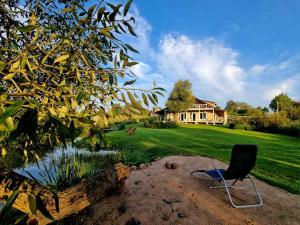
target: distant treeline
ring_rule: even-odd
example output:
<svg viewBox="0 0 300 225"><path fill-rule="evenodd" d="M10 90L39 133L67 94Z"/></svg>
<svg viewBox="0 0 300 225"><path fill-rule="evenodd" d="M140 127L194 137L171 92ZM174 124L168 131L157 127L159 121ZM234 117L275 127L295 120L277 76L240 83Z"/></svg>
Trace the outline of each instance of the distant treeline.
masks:
<svg viewBox="0 0 300 225"><path fill-rule="evenodd" d="M253 107L247 103L241 102L235 102L231 100L227 102L226 109L229 115L228 120L229 127L233 129L241 129L263 131L265 132L276 133L291 135L300 137L300 101L295 101L290 98L285 94L282 93L274 98L270 103L269 107Z"/></svg>

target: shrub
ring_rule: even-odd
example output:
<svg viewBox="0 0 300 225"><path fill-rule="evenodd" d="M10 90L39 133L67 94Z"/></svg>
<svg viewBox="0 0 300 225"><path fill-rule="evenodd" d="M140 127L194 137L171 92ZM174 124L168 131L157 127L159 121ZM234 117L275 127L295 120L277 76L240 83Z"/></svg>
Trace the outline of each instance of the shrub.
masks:
<svg viewBox="0 0 300 225"><path fill-rule="evenodd" d="M235 123L230 123L229 126L230 129L235 129L236 125Z"/></svg>
<svg viewBox="0 0 300 225"><path fill-rule="evenodd" d="M144 119L143 121L145 129L146 128L155 128L159 129L166 128L175 128L177 127L177 123L173 121L157 121L155 117L151 117L147 119Z"/></svg>
<svg viewBox="0 0 300 225"><path fill-rule="evenodd" d="M124 123L122 123L121 125L120 123L119 130L125 130L126 127Z"/></svg>
<svg viewBox="0 0 300 225"><path fill-rule="evenodd" d="M273 133L284 134L289 135L296 136L300 137L300 120L293 121L289 119L288 118L286 112L278 112L280 113L265 114L264 116L260 116L248 118L249 117L243 118L236 118L229 124L229 128L234 129L238 129L253 130L266 132Z"/></svg>

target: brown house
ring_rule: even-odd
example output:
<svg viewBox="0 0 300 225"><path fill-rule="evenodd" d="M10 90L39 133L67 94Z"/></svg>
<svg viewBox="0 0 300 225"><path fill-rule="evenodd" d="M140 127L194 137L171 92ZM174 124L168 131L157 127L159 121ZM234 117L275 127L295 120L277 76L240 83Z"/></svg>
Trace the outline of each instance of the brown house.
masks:
<svg viewBox="0 0 300 225"><path fill-rule="evenodd" d="M225 110L221 110L217 105L216 103L211 101L203 100L196 98L195 100L195 104L193 104L190 108L185 111L178 113L172 112L167 108L162 109L157 111L153 114L157 117L159 121L167 121L165 120L177 121L183 123L206 124L226 124L227 122L227 113Z"/></svg>

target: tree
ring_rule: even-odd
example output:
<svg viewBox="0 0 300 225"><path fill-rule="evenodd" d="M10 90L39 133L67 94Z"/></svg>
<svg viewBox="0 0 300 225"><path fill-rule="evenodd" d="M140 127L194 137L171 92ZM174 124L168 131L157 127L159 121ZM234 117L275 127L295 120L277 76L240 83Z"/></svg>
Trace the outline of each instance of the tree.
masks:
<svg viewBox="0 0 300 225"><path fill-rule="evenodd" d="M191 89L192 85L190 81L188 80L179 80L174 86L174 87L170 95L166 104L170 111L177 112L184 111L191 107L195 102L195 98L192 93Z"/></svg>
<svg viewBox="0 0 300 225"><path fill-rule="evenodd" d="M288 97L289 96L285 93L282 93L278 95L273 99L272 99L270 104L269 106L271 110L275 112L280 111L287 111L294 105L294 101Z"/></svg>
<svg viewBox="0 0 300 225"><path fill-rule="evenodd" d="M132 86L136 80L134 75L129 71L130 67L136 64L129 55L138 51L128 44L123 42L125 34L136 36L133 27L135 19L127 14L132 0L128 1L125 5L119 4L113 4L103 1L89 7L86 0L71 1L51 0L18 0L10 1L6 0L0 6L0 44L0 123L2 154L4 155L9 147L14 148L12 141L17 140L20 145L20 149L25 152L43 144L66 144L67 139L73 139L78 133L74 132L76 127L81 134L93 135L96 129L106 127L108 123L108 110L117 113L125 113L119 102L132 112L139 113L142 108L142 104L138 102L136 91L142 93L144 104L157 103L157 93L161 94L162 88L156 87L150 90L136 89Z"/></svg>
<svg viewBox="0 0 300 225"><path fill-rule="evenodd" d="M230 100L226 103L226 105L225 110L230 114L236 114L238 109L238 103L234 102L236 101Z"/></svg>
<svg viewBox="0 0 300 225"><path fill-rule="evenodd" d="M108 116L129 113L139 113L142 109L142 103L138 101L137 91L142 95L144 105L148 106L150 102L155 105L159 101L156 94L160 94L164 89L157 87L147 90L137 89L132 86L137 79L130 71L130 67L137 64L129 55L139 52L123 40L126 34L136 36L133 26L136 20L127 13L133 0L129 0L126 4L112 4L106 1L99 1L91 7L87 0L2 0L0 6L0 151L0 155L4 157L8 151L18 150L23 153L27 161L29 155L33 155L38 158L34 151L44 146L62 144L66 145L67 141L72 140L78 135L92 136L108 125ZM18 195L19 189L24 180L15 180L12 184L9 179L10 173L6 172L0 164L0 172L1 184L10 192L15 191L13 197ZM44 204L43 200L39 200L39 206ZM26 186L30 195L30 186Z"/></svg>

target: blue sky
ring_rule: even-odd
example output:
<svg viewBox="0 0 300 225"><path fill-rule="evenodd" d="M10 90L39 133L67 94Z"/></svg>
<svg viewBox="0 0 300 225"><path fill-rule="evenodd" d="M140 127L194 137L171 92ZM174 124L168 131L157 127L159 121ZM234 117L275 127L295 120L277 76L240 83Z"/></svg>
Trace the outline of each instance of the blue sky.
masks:
<svg viewBox="0 0 300 225"><path fill-rule="evenodd" d="M174 83L179 79L189 79L193 84L193 91L196 97L216 101L219 105L224 106L228 100L244 101L256 106L266 106L275 95L284 92L296 100L300 100L300 1L286 0L258 1L200 0L135 0L130 13L136 17L136 31L138 38L129 41L141 52L134 58L141 63L133 68L139 79L136 86L143 88L151 88L154 79L158 86L166 88L168 92L165 98L160 98L160 105L163 106Z"/></svg>

